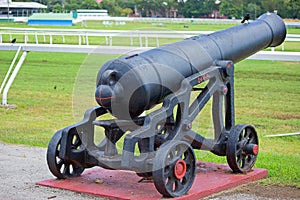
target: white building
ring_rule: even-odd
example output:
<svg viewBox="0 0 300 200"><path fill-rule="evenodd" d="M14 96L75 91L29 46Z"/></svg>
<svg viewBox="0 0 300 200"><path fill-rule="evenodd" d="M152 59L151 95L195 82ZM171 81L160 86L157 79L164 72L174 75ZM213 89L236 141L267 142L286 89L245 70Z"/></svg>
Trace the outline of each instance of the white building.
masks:
<svg viewBox="0 0 300 200"><path fill-rule="evenodd" d="M0 17L4 18L17 17L27 17L34 13L38 13L43 11L43 10L47 8L47 6L36 2L13 2L10 0L0 0Z"/></svg>

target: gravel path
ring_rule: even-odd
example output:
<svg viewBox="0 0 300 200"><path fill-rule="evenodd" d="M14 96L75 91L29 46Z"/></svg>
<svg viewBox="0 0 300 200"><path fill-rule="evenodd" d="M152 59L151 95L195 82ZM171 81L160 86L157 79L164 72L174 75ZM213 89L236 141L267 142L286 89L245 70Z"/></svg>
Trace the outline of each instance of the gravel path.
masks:
<svg viewBox="0 0 300 200"><path fill-rule="evenodd" d="M21 146L23 145L13 145L0 143L0 199L21 200L27 199L34 200L46 199L79 200L98 200L103 198L63 190L44 187L35 185L36 182L47 179L51 179L53 177L48 170L45 157L46 153L46 149L44 148ZM238 192L236 193L231 191L230 192L218 194L218 196L206 198L207 199L223 200L230 199L241 199L245 200L260 199L271 199L269 198L260 197L250 194L245 194Z"/></svg>
<svg viewBox="0 0 300 200"><path fill-rule="evenodd" d="M84 195L68 191L61 190L38 186L35 185L36 182L47 179L53 178L53 177L48 170L45 157L46 153L46 149L42 148L3 144L0 143L0 186L0 199L20 200L26 199L30 200L51 199L59 200L57 199L70 200L80 200L84 199L88 200L93 199L100 199L93 196Z"/></svg>

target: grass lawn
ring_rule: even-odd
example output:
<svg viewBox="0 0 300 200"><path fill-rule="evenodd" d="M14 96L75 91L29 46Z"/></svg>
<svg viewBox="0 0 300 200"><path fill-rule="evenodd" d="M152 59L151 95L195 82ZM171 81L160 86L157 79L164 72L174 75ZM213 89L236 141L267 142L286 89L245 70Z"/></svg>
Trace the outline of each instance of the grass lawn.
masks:
<svg viewBox="0 0 300 200"><path fill-rule="evenodd" d="M171 22L173 21L165 22L126 22L126 25L121 25L114 22L110 25L104 25L102 21L95 21L87 21L84 23L78 23L70 27L43 26L29 26L25 23L0 22L0 27L4 27L27 28L51 28L56 29L60 28L69 29L85 29L108 30L125 30L148 29L167 30L184 31L215 31L224 29L240 24L235 22L231 23L226 23L218 22L214 23L200 22ZM300 34L300 29L294 28L288 28L287 30L288 34Z"/></svg>
<svg viewBox="0 0 300 200"><path fill-rule="evenodd" d="M178 23L170 21L171 22L126 22L126 25L121 25L114 22L110 25L103 25L103 21L99 21L91 20L84 23L78 23L70 27L43 26L28 26L27 24L23 23L0 22L0 27L5 27L28 28L52 28L56 29L60 28L69 29L86 29L109 30L125 30L148 29L167 30L198 31L207 30L211 31L215 30L219 30L231 27L238 24L234 23L208 23L182 22Z"/></svg>
<svg viewBox="0 0 300 200"><path fill-rule="evenodd" d="M17 105L17 109L0 109L0 140L4 142L45 147L56 130L72 124L79 119L73 116L74 112L73 103L76 99L77 86L82 85L78 92L93 90L95 85L96 73L103 63L116 56L110 55L95 55L59 53L44 53L30 52L8 95L8 103ZM269 134L290 133L300 131L300 62L251 61L246 60L235 65L235 95L236 123L247 123L255 125L259 134L260 142L260 152L256 166L269 169L269 178L264 182L288 185L294 185L300 188L300 136L269 138L263 137ZM200 121L194 124L193 128L201 133L209 132L210 124L210 109L205 109L201 115ZM0 80L2 81L13 57L15 52L0 51ZM198 159L217 162L226 162L225 157L219 157L207 152L195 151ZM84 74L88 76L87 80L81 79ZM93 102L93 91L90 96ZM76 77L79 72L80 76ZM79 113L82 118L83 114Z"/></svg>

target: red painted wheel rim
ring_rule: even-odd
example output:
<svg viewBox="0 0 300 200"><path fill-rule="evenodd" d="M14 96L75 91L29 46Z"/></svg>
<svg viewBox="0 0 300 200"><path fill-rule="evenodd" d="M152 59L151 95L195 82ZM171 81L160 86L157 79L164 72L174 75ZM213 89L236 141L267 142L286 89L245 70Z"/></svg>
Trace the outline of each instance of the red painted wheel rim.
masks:
<svg viewBox="0 0 300 200"><path fill-rule="evenodd" d="M257 155L259 150L259 146L258 145L254 145L253 147L253 151L252 149L254 155Z"/></svg>
<svg viewBox="0 0 300 200"><path fill-rule="evenodd" d="M186 172L186 162L183 160L181 159L177 161L174 168L174 172L175 176L177 179L181 179L185 176Z"/></svg>

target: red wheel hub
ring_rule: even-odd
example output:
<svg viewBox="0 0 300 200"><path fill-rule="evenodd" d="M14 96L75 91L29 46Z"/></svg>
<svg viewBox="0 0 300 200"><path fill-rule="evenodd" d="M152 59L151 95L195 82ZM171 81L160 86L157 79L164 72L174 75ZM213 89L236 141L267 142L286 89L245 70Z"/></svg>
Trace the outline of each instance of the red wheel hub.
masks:
<svg viewBox="0 0 300 200"><path fill-rule="evenodd" d="M258 145L254 145L252 151L254 155L257 155L259 150L259 146Z"/></svg>
<svg viewBox="0 0 300 200"><path fill-rule="evenodd" d="M186 162L183 160L181 159L177 161L174 168L174 172L175 176L177 179L181 179L185 176L186 172Z"/></svg>

